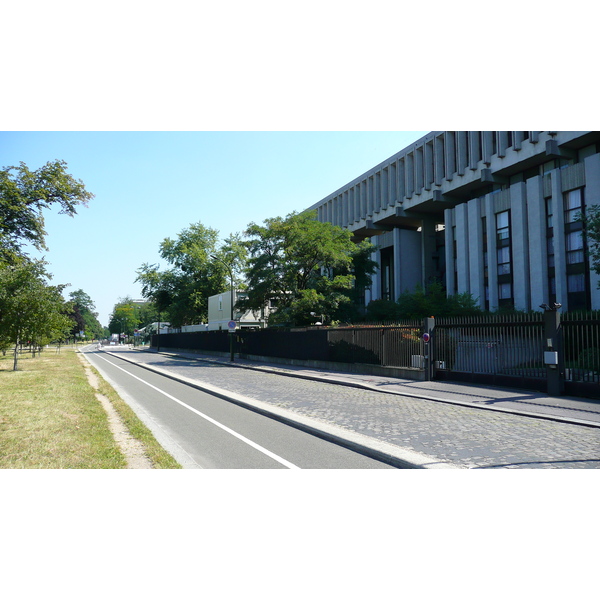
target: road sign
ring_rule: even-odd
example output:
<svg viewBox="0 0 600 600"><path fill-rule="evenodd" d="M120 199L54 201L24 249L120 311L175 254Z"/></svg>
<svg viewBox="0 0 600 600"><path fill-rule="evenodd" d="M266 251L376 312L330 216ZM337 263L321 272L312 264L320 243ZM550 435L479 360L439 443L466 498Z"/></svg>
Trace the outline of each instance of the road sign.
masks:
<svg viewBox="0 0 600 600"><path fill-rule="evenodd" d="M427 343L430 341L430 334L428 333L424 333L422 337L424 342Z"/></svg>
<svg viewBox="0 0 600 600"><path fill-rule="evenodd" d="M228 322L228 329L231 331L235 331L237 325L235 321L233 320L232 320Z"/></svg>

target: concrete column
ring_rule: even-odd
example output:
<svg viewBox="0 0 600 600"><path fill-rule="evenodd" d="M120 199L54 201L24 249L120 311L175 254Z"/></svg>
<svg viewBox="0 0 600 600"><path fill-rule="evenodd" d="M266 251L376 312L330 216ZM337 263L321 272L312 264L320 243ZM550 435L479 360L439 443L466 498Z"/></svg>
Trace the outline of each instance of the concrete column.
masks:
<svg viewBox="0 0 600 600"><path fill-rule="evenodd" d="M595 154L588 157L584 160L585 176L586 185L584 189L584 199L586 207L590 207L600 205L600 154ZM600 291L599 287L600 281L600 275L593 271L590 264L590 277L591 307L594 311L600 309Z"/></svg>
<svg viewBox="0 0 600 600"><path fill-rule="evenodd" d="M456 159L456 132L445 132L444 137L445 163L445 178L449 181L453 179L453 175L457 168Z"/></svg>
<svg viewBox="0 0 600 600"><path fill-rule="evenodd" d="M468 165L471 170L476 170L479 160L481 154L480 141L479 131L469 131L470 155L470 160Z"/></svg>
<svg viewBox="0 0 600 600"><path fill-rule="evenodd" d="M434 170L433 147L433 143L426 143L424 146L424 171L425 175L424 180L424 190L430 190L432 186L434 179Z"/></svg>
<svg viewBox="0 0 600 600"><path fill-rule="evenodd" d="M366 180L363 180L360 184L360 219L366 219L368 215L367 200L367 189Z"/></svg>
<svg viewBox="0 0 600 600"><path fill-rule="evenodd" d="M397 161L389 165L389 174L388 178L389 182L389 204L393 206L397 204L398 200L397 170Z"/></svg>
<svg viewBox="0 0 600 600"><path fill-rule="evenodd" d="M457 174L463 176L468 166L467 163L467 156L468 154L467 149L468 141L467 132L463 131L458 131L460 132L456 132L457 137L456 141L457 145L457 157L458 161L457 168Z"/></svg>
<svg viewBox="0 0 600 600"><path fill-rule="evenodd" d="M483 131L483 145L481 153L484 164L489 165L491 164L491 159L493 151L493 131Z"/></svg>
<svg viewBox="0 0 600 600"><path fill-rule="evenodd" d="M431 280L435 273L435 265L433 257L436 250L436 229L435 231L436 221L432 218L421 220L421 250L422 274L421 285L425 288L427 283Z"/></svg>
<svg viewBox="0 0 600 600"><path fill-rule="evenodd" d="M371 259L378 263L378 267L372 278L372 284L371 289L370 300L376 300L381 298L381 254L378 248L376 251L371 254ZM366 301L368 305L368 302L366 297Z"/></svg>
<svg viewBox="0 0 600 600"><path fill-rule="evenodd" d="M564 215L564 206L562 190L561 173L559 169L556 169L551 172L551 184L553 208L554 230L555 275L556 279L556 302L562 304L562 309L564 312L568 311L567 278L566 275L566 259L565 238Z"/></svg>
<svg viewBox="0 0 600 600"><path fill-rule="evenodd" d="M445 150L444 137L443 135L435 138L434 143L434 179L433 183L438 186L441 185L445 175L444 170L444 154Z"/></svg>
<svg viewBox="0 0 600 600"><path fill-rule="evenodd" d="M458 293L470 292L469 267L469 245L468 247L469 236L467 204L463 203L455 207L455 217L457 240L456 238L457 265Z"/></svg>
<svg viewBox="0 0 600 600"><path fill-rule="evenodd" d="M537 310L540 305L549 303L547 247L547 224L545 202L543 195L542 178L538 176L526 180L526 194L528 221L528 245L530 270L529 275L529 288L531 309Z"/></svg>
<svg viewBox="0 0 600 600"><path fill-rule="evenodd" d="M445 244L446 278L446 285L447 295L453 295L457 292L454 287L454 249L452 235L454 223L454 209L445 209L444 212L445 238L444 236Z"/></svg>
<svg viewBox="0 0 600 600"><path fill-rule="evenodd" d="M487 194L484 201L485 203L487 230L488 275L489 299L489 308L492 312L497 309L499 305L498 290L497 261L496 219L494 204L494 196L491 194Z"/></svg>
<svg viewBox="0 0 600 600"><path fill-rule="evenodd" d="M398 161L397 172L397 203L401 204L407 196L406 187L406 171L405 162L407 162L403 159Z"/></svg>
<svg viewBox="0 0 600 600"><path fill-rule="evenodd" d="M530 269L528 237L528 219L526 199L526 183L520 182L510 186L511 200L511 234L512 256L513 290L514 305L517 310L531 310L530 286Z"/></svg>
<svg viewBox="0 0 600 600"><path fill-rule="evenodd" d="M414 180L414 156L412 152L406 154L405 159L405 182L406 198L410 199L414 193L415 189Z"/></svg>
<svg viewBox="0 0 600 600"><path fill-rule="evenodd" d="M392 231L393 243L393 287L395 296L394 300L396 300L400 294L405 291L402 287L402 266L401 243L401 229L396 227Z"/></svg>
<svg viewBox="0 0 600 600"><path fill-rule="evenodd" d="M483 236L481 214L481 201L478 199L473 199L467 203L468 235L467 243L469 262L468 266L469 270L469 291L478 302L481 307L485 308L484 268L483 253Z"/></svg>

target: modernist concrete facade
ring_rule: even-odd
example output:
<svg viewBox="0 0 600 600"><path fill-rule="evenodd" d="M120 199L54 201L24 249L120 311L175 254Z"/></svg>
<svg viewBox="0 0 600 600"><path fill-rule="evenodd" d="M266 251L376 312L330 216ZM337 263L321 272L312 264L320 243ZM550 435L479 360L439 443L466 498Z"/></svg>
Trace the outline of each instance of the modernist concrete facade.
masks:
<svg viewBox="0 0 600 600"><path fill-rule="evenodd" d="M541 304L562 303L563 310L600 309L600 293L597 275L590 270L581 223L576 218L577 213L600 202L600 132L500 131L432 132L313 205L319 219L350 229L357 240L369 237L377 248L375 256L380 268L364 302L381 298L396 299L399 294L435 279L445 282L448 294L467 292L477 299L482 308L494 310L505 304L524 310L538 310Z"/></svg>

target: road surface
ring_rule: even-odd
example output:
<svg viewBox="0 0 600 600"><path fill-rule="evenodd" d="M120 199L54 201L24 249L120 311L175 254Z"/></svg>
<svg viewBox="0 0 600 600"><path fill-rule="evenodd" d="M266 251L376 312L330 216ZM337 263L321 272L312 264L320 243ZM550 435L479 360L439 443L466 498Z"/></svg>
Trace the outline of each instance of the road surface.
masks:
<svg viewBox="0 0 600 600"><path fill-rule="evenodd" d="M96 351L94 346L84 349L85 357L113 386L132 407L152 431L157 439L185 468L239 469L376 469L393 467L314 436L235 404L121 360L104 351Z"/></svg>

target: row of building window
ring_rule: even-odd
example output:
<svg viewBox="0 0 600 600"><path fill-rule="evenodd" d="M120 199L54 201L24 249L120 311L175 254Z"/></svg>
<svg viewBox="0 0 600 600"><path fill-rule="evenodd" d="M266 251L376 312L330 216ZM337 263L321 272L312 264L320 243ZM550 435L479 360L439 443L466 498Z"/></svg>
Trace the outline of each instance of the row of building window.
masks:
<svg viewBox="0 0 600 600"><path fill-rule="evenodd" d="M583 189L579 188L565 193L563 198L564 202L564 251L566 266L567 301L570 310L586 309L590 307L590 293L589 270L586 265L586 250L581 217L584 211ZM498 302L500 306L514 303L514 288L512 264L511 222L511 210L506 210L495 214L496 260L494 265L497 277ZM548 290L550 302L557 302L556 291L554 219L552 200L547 200L546 205L548 276ZM487 218L482 216L481 224L483 233L482 240L483 249L485 301L486 309L490 308L488 247L487 240ZM454 289L458 290L458 270L456 233L456 227L452 227L454 255Z"/></svg>

